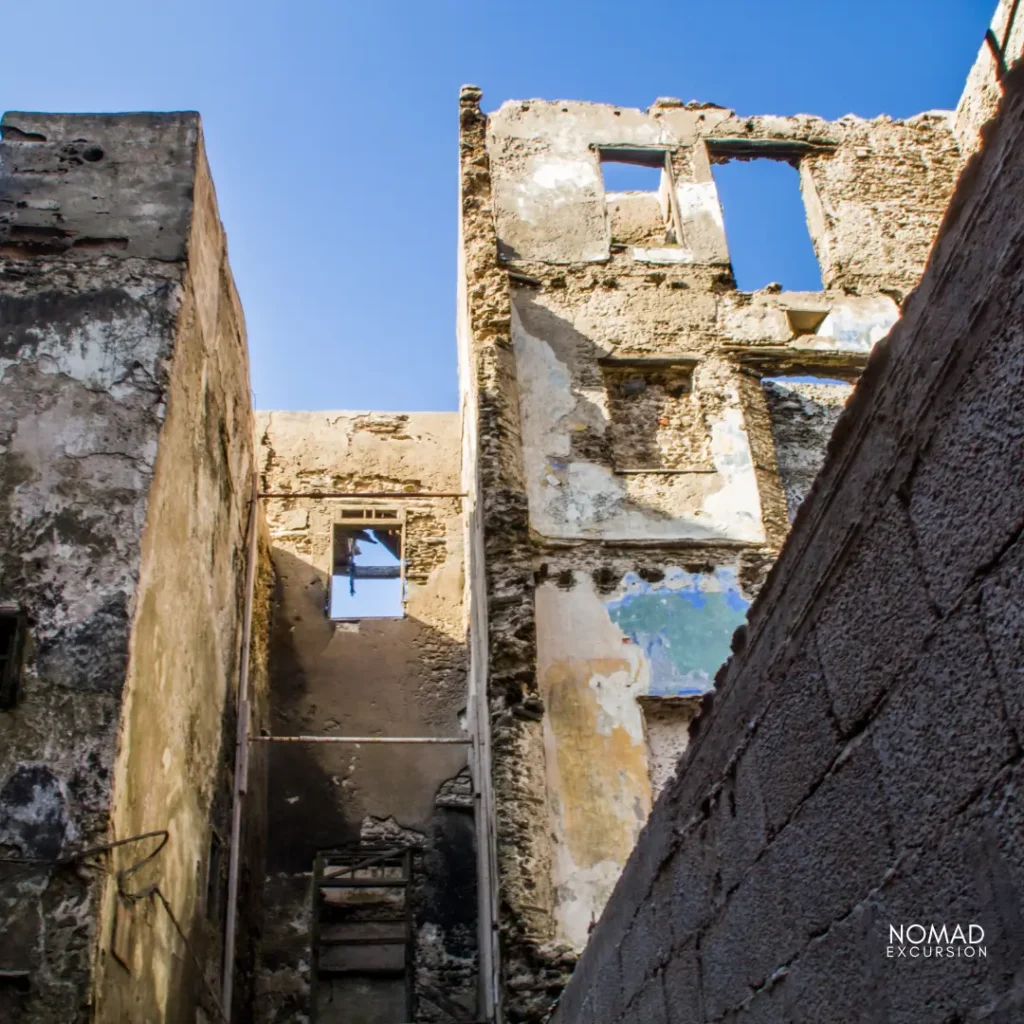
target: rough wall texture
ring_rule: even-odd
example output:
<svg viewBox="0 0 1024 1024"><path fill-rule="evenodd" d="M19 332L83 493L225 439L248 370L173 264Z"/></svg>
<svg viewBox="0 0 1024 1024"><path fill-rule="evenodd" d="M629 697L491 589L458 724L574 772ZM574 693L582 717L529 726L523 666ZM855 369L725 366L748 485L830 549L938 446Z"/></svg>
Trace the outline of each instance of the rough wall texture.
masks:
<svg viewBox="0 0 1024 1024"><path fill-rule="evenodd" d="M1002 79L1008 69L1014 66L1024 52L1024 19L1015 0L998 0L989 29L981 45L976 61L969 74L955 113L954 128L960 148L965 159L980 148L982 141L982 128L996 112L1002 93Z"/></svg>
<svg viewBox="0 0 1024 1024"><path fill-rule="evenodd" d="M461 197L460 370L463 404L471 421L465 425L466 445L474 458L467 509L470 521L471 572L476 583L472 674L477 681L477 732L490 751L490 778L484 784L493 788L493 860L497 872L491 897L498 919L504 987L518 993L508 1011L511 1019L542 1011L567 978L572 961L567 950L555 943L551 925L552 861L543 759L543 735L536 675L536 633L532 588L533 570L529 515L524 479L522 439L508 280L499 262L495 243L490 165L486 144L487 120L479 108L480 90L468 85L460 95L460 193Z"/></svg>
<svg viewBox="0 0 1024 1024"><path fill-rule="evenodd" d="M149 499L129 654L129 668L115 770L112 830L117 837L167 828L170 834L166 848L122 888L135 893L157 885L164 899L125 900L110 882L104 907L97 1014L103 1020L193 1021L198 1004L209 1021L218 1021L226 859L210 852L226 849L229 841L236 712L234 700L238 680L250 508L253 498L254 436L244 322L227 261L227 249L208 169L201 148L197 157L187 271L166 395L167 407ZM265 712L266 666L254 658L250 701ZM112 857L115 870L127 869L147 850L121 849ZM254 895L247 883L241 894L244 934ZM115 961L111 935L126 928L131 935ZM243 871L250 878L258 851L250 851ZM239 984L239 1010L246 1009L246 985ZM205 963L206 977L197 976L193 955ZM252 800L252 825L259 821L259 805ZM189 936L186 947L173 919Z"/></svg>
<svg viewBox="0 0 1024 1024"><path fill-rule="evenodd" d="M554 1021L1018 1021L1023 1011L1020 602L1024 599L1024 80L1018 70L1005 77L1002 116L959 184L922 285L913 293L888 341L871 358L791 535L737 639L740 649L723 673L683 767L658 803L577 969ZM985 957L958 939L901 956L889 928L916 923L983 928Z"/></svg>
<svg viewBox="0 0 1024 1024"><path fill-rule="evenodd" d="M11 857L52 860L151 828L173 832L144 882L159 882L200 956L207 956L194 926L207 851L227 686L237 657L239 551L243 557L252 443L244 343L195 115L4 115L0 148L0 357L3 422L0 602L26 613L29 632L22 689L14 708L0 712L0 848ZM151 841L123 846L110 863L100 857L62 867L0 864L0 969L30 972L27 993L5 986L0 998L21 1021L194 1019L197 999L189 952L152 899L135 908L140 923L123 948L139 958L131 975L109 961L113 880L106 868L124 869L153 850ZM129 790L142 779L168 800L146 808ZM151 604L157 599L175 606L157 626ZM194 615L182 619L176 601L195 602ZM182 548L193 550L194 561L180 562ZM132 731L150 736L135 744Z"/></svg>
<svg viewBox="0 0 1024 1024"><path fill-rule="evenodd" d="M466 703L463 526L460 497L356 500L267 497L276 579L271 651L271 729L275 735L398 736L459 736ZM316 1002L317 1019L325 1024L357 1012L369 1020L395 993L355 974L311 974L311 911L322 899L310 892L316 851L382 841L413 848L417 1021L472 1020L476 1010L476 922L473 813L465 747L265 744L269 776L269 817L274 823L268 846L267 932L260 986L260 1020L290 1022ZM459 493L461 420L453 413L386 414L269 412L259 414L262 480L272 494L363 491ZM355 509L393 512L402 526L406 587L405 617L337 623L324 615L333 525ZM391 983L401 1007L404 988L400 977Z"/></svg>
<svg viewBox="0 0 1024 1024"><path fill-rule="evenodd" d="M851 385L838 381L825 383L782 378L763 381L772 427L772 435L780 480L786 495L788 518L792 521L823 463L828 440L852 390Z"/></svg>
<svg viewBox="0 0 1024 1024"><path fill-rule="evenodd" d="M463 90L464 387L479 401L479 504L514 516L489 543L485 514L480 552L487 578L494 791L505 1002L509 1020L540 1018L597 919L676 758L684 751L696 701L707 691L817 469L839 410L874 344L890 330L900 302L918 280L961 162L949 114L926 114L909 120L742 117L718 107L660 99L648 112L578 102L510 101L484 120L477 107L478 90ZM736 291L712 170L716 161L780 159L797 166L824 292ZM650 192L606 193L602 166L617 161L658 168L660 187ZM523 683L505 687L510 672Z"/></svg>

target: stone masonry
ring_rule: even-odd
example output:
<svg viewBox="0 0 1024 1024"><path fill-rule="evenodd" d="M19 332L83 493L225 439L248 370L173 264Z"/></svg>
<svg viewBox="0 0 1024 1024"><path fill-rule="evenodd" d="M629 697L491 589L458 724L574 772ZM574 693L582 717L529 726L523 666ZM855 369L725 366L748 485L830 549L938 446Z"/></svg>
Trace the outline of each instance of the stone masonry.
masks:
<svg viewBox="0 0 1024 1024"><path fill-rule="evenodd" d="M458 346L461 408L447 413L252 411L244 326L196 114L6 114L0 124L0 1021L72 1024L409 1024L813 1024L1010 1024L1024 1018L1024 831L1020 809L1024 570L1024 212L1024 19L1015 0L1001 0L957 109L895 119L746 116L713 104L660 97L646 111L577 101L514 100L485 115L475 85L460 92ZM790 166L822 278L819 292L737 289L714 173L718 164L769 160ZM612 175L622 163L651 175L647 189L615 190Z"/></svg>
<svg viewBox="0 0 1024 1024"><path fill-rule="evenodd" d="M960 182L921 284L904 305L902 319L875 352L833 436L825 464L718 680L714 700L707 698L688 756L656 807L553 1018L556 1023L630 1021L671 1022L884 1020L889 1022L1018 1021L1023 1014L1021 748L1024 461L1024 220L1018 199L1024 179L1024 80L1020 67L1002 76L1002 107ZM919 937L946 926L949 942Z"/></svg>
<svg viewBox="0 0 1024 1024"><path fill-rule="evenodd" d="M462 92L462 312L460 334L465 429L476 466L469 486L470 522L484 566L475 579L486 595L488 647L474 648L471 677L486 681L490 751L501 1003L509 1021L542 1020L586 944L661 790L687 745L688 729L816 474L833 427L872 349L898 319L899 305L918 282L963 161L952 112L929 112L904 121L743 116L713 105L662 98L646 111L570 101L509 101L485 118L475 86ZM736 289L713 172L716 163L763 158L795 167L823 283L822 292L787 292L775 283L754 294ZM661 186L650 192L607 192L603 171L617 162L656 168Z"/></svg>

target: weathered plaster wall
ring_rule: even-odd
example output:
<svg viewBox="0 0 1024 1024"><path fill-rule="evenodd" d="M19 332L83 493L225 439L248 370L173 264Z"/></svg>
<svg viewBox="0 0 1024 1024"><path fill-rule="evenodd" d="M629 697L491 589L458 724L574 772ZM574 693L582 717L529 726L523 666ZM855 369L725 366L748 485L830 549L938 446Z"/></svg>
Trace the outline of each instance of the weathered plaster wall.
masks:
<svg viewBox="0 0 1024 1024"><path fill-rule="evenodd" d="M744 619L754 581L746 578L746 593L739 577L757 569L725 550L688 570L678 565L658 566L648 555L638 573L636 555L605 556L588 571L579 556L548 559L539 565L536 596L539 692L544 705L545 764L554 850L554 934L557 941L580 953L650 812L653 791L664 783L661 762L670 749L679 756L686 745L672 742L666 726L673 719L683 739L696 697L710 689L715 672L728 654L729 637ZM656 720L654 743L647 726Z"/></svg>
<svg viewBox="0 0 1024 1024"><path fill-rule="evenodd" d="M100 1021L195 1021L198 1007L208 1021L219 1020L220 967L223 945L224 879L208 877L225 869L226 856L210 863L213 844L228 851L237 693L248 545L247 532L253 499L254 441L244 320L231 275L212 183L201 144L197 146L187 272L177 318L177 334L165 389L166 412L150 489L129 650L128 670L114 778L112 833L119 837L166 829L169 842L155 859L121 883L109 880L102 909L96 1015ZM265 641L257 630L257 655L251 667L251 703L265 712ZM153 840L114 852L113 870L130 869L156 845ZM255 911L252 888L246 883L240 897L242 935L248 933ZM249 1014L245 976L253 969L242 955L236 1007L243 1018ZM145 892L156 885L163 896L136 901L121 894ZM126 941L113 942L117 905L121 905L116 928L130 930ZM249 825L259 828L260 807L250 801ZM249 879L253 870L253 851L244 849L243 866ZM205 977L198 975L193 958L205 964ZM266 616L257 606L256 617L265 624ZM268 600L265 584L258 598Z"/></svg>
<svg viewBox="0 0 1024 1024"><path fill-rule="evenodd" d="M670 157L683 235L675 245L649 249L619 245L637 262L667 265L726 266L729 257L710 163L721 160L766 157L789 160L800 167L809 225L827 288L861 295L888 288L903 295L916 283L959 167L959 153L947 113L923 114L902 122L883 117L868 122L851 116L832 123L806 115L788 118L770 116L744 117L712 105L660 100L648 112L576 101L508 101L489 119L488 146L494 162L495 204L499 243L505 260L573 264L608 261L613 249L600 168L600 148L612 153L615 147L664 148Z"/></svg>
<svg viewBox="0 0 1024 1024"><path fill-rule="evenodd" d="M924 276L889 339L875 351L830 444L828 460L796 518L792 533L736 640L737 653L720 675L714 702L707 701L683 769L662 795L558 1007L554 1022L809 1021L867 1019L896 1022L1013 1021L1021 1017L1022 905L1021 741L1024 460L1024 299L1019 270L1024 254L1024 80L1019 69L1007 75L1001 119L965 172ZM889 924L983 927L986 956L922 956L889 954Z"/></svg>
<svg viewBox="0 0 1024 1024"><path fill-rule="evenodd" d="M142 536L166 406L170 366L186 284L186 257L199 126L196 115L60 115L6 114L0 144L0 370L2 603L23 608L31 622L22 698L13 710L0 713L0 847L5 855L54 859L108 840L110 800L117 734L142 555ZM89 972L97 938L97 900L102 871L1 865L0 968L31 971L31 991L17 999L17 1017L23 1021L86 1020L90 1012Z"/></svg>
<svg viewBox="0 0 1024 1024"><path fill-rule="evenodd" d="M658 791L686 746L686 727L711 680L816 470L848 386L761 384L775 377L856 379L871 350L898 318L898 304L917 282L961 163L950 114L928 114L907 120L740 117L722 108L661 98L648 112L578 102L510 101L484 120L475 89L462 96L464 295L462 385L478 403L480 504L512 512L515 525L488 546L486 515L482 524L491 646L513 633L521 641L496 659L502 676L523 680L506 692L493 673L490 688L506 1010L511 1020L538 1020L601 909ZM816 293L735 290L712 163L762 157L785 160L799 167L809 226L826 288ZM659 188L647 193L605 193L601 164L618 159L661 167ZM524 496L528 507L528 544L521 535ZM523 572L524 551L532 557L533 579Z"/></svg>
<svg viewBox="0 0 1024 1024"><path fill-rule="evenodd" d="M271 658L271 727L273 734L429 736L461 736L467 697L467 659L464 596L464 527L460 497L355 500L267 497L276 578ZM422 885L417 898L418 1020L470 1019L476 1010L476 910L472 884L473 840L472 810L439 792L468 765L465 746L268 745L269 817L275 823L268 844L268 929L260 988L260 1020L283 1021L309 1011L310 881L316 851L395 835L423 852L416 862ZM269 412L258 415L263 485L268 492L408 491L459 494L461 430L458 414L308 413ZM347 507L397 509L404 523L407 594L405 618L332 623L324 614L332 525ZM319 1021L328 1022L361 997L342 983L320 979Z"/></svg>

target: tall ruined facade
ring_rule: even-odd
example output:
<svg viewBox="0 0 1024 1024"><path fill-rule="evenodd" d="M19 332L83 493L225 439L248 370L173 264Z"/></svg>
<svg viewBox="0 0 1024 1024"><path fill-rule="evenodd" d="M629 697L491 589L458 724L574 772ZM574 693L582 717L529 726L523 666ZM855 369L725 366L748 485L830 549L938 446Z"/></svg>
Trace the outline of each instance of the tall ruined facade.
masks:
<svg viewBox="0 0 1024 1024"><path fill-rule="evenodd" d="M255 1019L279 1024L308 1012L321 1024L352 1021L459 1021L476 1019L478 977L476 967L475 813L466 734L459 721L466 708L467 647L464 608L464 529L460 491L460 422L457 413L270 413L258 414L259 467L272 547L275 585L270 641L270 733L275 737L306 736L327 742L261 742L268 781L268 835L261 979ZM409 736L415 743L385 742Z"/></svg>
<svg viewBox="0 0 1024 1024"><path fill-rule="evenodd" d="M647 111L578 102L512 101L485 115L472 85L460 95L460 237L457 328L462 407L449 413L251 411L245 334L196 115L5 115L0 158L0 1021L466 1024L479 1021L684 1024L725 1020L824 1020L881 1005L892 1021L1016 1020L1021 837L1015 781L1019 766L1021 368L1015 183L1024 164L1018 137L1024 17L1003 0L956 111L892 120L743 117L715 105L660 99ZM731 161L779 160L796 169L822 290L737 289L713 167ZM973 964L933 991L878 961L878 915L943 914L924 882L995 935L996 970ZM605 187L622 163L654 175L647 192ZM925 774L930 755L955 759L957 770Z"/></svg>
<svg viewBox="0 0 1024 1024"><path fill-rule="evenodd" d="M651 811L652 804L686 747L689 728L820 464L832 427L873 346L899 318L899 304L917 283L962 162L951 115L933 112L906 121L739 116L713 105L660 100L646 112L577 102L507 102L487 118L479 111L480 92L470 86L462 94L462 156L467 430L477 429L477 487L489 616L488 687L504 995L509 1020L537 1019L585 944ZM712 168L719 161L782 160L796 167L824 287L820 293L736 290ZM602 172L616 162L657 168L656 190L606 192Z"/></svg>

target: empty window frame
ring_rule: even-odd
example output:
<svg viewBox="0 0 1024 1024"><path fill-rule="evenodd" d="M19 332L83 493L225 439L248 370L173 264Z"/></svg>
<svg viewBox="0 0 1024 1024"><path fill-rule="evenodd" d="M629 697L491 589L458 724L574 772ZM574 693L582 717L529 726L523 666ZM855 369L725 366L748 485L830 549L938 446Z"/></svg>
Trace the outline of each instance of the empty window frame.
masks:
<svg viewBox="0 0 1024 1024"><path fill-rule="evenodd" d="M342 519L332 526L332 565L328 601L328 616L333 620L347 621L380 618L398 618L404 616L404 574L402 550L402 526L395 511L379 509L346 510Z"/></svg>
<svg viewBox="0 0 1024 1024"><path fill-rule="evenodd" d="M616 473L660 472L665 473L704 471L711 469L710 436L692 383L696 360L683 360L673 357L610 357L600 361L609 410L612 465Z"/></svg>
<svg viewBox="0 0 1024 1024"><path fill-rule="evenodd" d="M676 245L679 240L678 219L675 201L670 151L663 148L597 146L605 194L612 244L644 246Z"/></svg>
<svg viewBox="0 0 1024 1024"><path fill-rule="evenodd" d="M777 282L787 291L821 291L823 287L820 270L809 233L798 168L800 156L814 148L795 143L765 141L758 145L749 140L709 140L708 149L723 216L727 242L737 286L740 290L755 291Z"/></svg>
<svg viewBox="0 0 1024 1024"><path fill-rule="evenodd" d="M14 610L0 611L0 710L8 710L14 707L18 699L21 681L25 631L25 617L20 611Z"/></svg>

